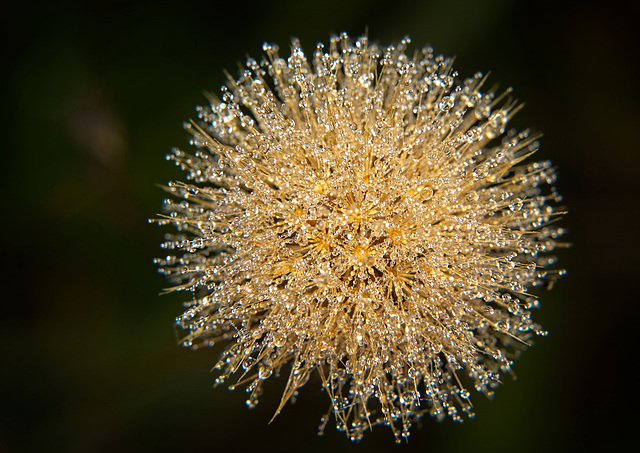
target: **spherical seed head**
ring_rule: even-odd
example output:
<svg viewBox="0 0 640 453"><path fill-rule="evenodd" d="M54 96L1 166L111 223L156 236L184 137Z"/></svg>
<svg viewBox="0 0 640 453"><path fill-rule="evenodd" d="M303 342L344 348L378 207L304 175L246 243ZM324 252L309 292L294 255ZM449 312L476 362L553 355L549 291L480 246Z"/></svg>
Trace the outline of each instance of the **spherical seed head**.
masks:
<svg viewBox="0 0 640 453"><path fill-rule="evenodd" d="M514 355L536 334L545 334L529 315L538 300L526 292L531 286L548 285L562 272L541 270L554 260L540 255L555 248L563 229L549 225L560 214L548 203L560 199L554 190L541 191L540 185L552 183L555 177L549 162L527 164L523 161L539 147L536 134L505 130L520 105L504 95L481 91L486 78L480 73L457 84L451 61L426 48L410 57L404 53L409 39L383 49L363 38L353 41L346 34L332 38L328 50L319 44L310 63L295 39L289 59L280 58L277 46L264 44L266 55L260 62L249 58L243 73L224 87L221 101L212 98L210 106L198 108L198 119L186 125L196 150L192 156L175 149L169 158L187 172L188 183L172 183L167 189L178 201L166 200L167 220L179 230L163 246L178 252L158 261L161 271L177 283L173 289L193 291L193 299L176 323L187 332L182 344L194 348L225 340L229 346L218 364L218 385L237 373L240 382L248 382L248 407L256 406L264 379L287 372L287 382L278 413L316 371L332 404L322 421L320 433L333 412L337 428L356 441L374 424L390 425L397 440L408 436L411 425L425 413L439 418L473 416L468 386L491 396L502 372L510 371Z"/></svg>

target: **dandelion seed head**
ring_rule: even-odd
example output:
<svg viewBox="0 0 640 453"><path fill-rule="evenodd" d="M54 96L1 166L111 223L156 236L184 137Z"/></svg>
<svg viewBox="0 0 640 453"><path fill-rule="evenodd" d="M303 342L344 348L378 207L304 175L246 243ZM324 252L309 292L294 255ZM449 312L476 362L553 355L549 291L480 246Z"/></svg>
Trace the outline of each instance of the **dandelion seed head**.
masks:
<svg viewBox="0 0 640 453"><path fill-rule="evenodd" d="M525 162L538 148L539 135L507 129L508 122L521 106L509 93L482 92L487 77L480 73L461 81L452 67L452 59L435 55L429 46L409 57L405 52L410 39L385 48L344 34L332 38L328 47L319 43L310 62L294 38L289 58L280 57L278 46L266 43L262 60L248 59L238 78L229 77L220 99L211 96L210 105L197 108L197 118L184 126L192 136L193 154L176 149L167 157L186 172L186 182L170 183L162 223L172 223L177 231L163 245L170 255L155 262L176 285L170 289L193 292L185 311L175 322L186 331L182 344L193 349L223 341L228 346L217 366L216 385L236 379L231 385L247 384L247 407L256 407L265 380L285 373L286 385L277 415L316 372L329 399L330 410L321 418L320 435L332 416L338 429L357 442L374 424L388 425L398 441L409 436L411 426L425 414L458 421L474 416L469 389L492 396L502 374L510 372L514 358L533 336L547 334L530 316L539 301L527 291L534 286L548 287L563 272L544 269L555 261L545 254L561 244L558 239L564 232L552 222L562 214L552 207L560 198L554 189L541 189L555 181L555 171L549 162Z"/></svg>

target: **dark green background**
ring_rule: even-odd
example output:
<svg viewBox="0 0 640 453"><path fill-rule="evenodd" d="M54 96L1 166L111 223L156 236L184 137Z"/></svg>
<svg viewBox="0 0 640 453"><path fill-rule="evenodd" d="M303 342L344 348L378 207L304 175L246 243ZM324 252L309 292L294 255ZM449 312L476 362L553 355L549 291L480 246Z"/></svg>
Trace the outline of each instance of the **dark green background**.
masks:
<svg viewBox="0 0 640 453"><path fill-rule="evenodd" d="M244 1L163 4L16 3L2 14L4 68L2 72L2 274L0 452L45 451L94 452L199 451L524 451L615 450L630 444L633 415L637 402L637 378L632 369L638 355L635 343L638 263L638 211L639 125L637 9L612 2L409 1L335 0L307 2L288 0L256 4ZM173 320L181 311L181 297L157 295L165 283L152 264L165 229L146 224L159 210L164 194L156 186L182 175L163 158L172 146L188 147L182 122L192 117L204 90L218 92L225 67L233 73L246 54L259 57L263 40L279 43L286 56L290 36L298 36L308 53L335 32L362 33L367 26L370 37L385 45L410 34L416 47L429 43L440 53L457 56L455 67L464 77L478 71L492 71L491 81L515 88L516 96L528 104L512 123L519 128L532 127L545 133L539 158L551 158L560 168L559 188L571 213L563 222L575 247L558 255L569 273L543 300L535 316L550 332L516 363L517 382L507 378L492 402L476 394L477 418L462 425L424 420L422 429L414 429L409 444L396 446L388 428L378 427L359 445L352 444L330 424L325 437L316 438L316 427L329 402L314 379L301 391L300 400L267 426L278 401L284 379L269 381L258 409L246 410L243 390L211 389L214 377L209 371L221 349L192 352L177 346Z"/></svg>

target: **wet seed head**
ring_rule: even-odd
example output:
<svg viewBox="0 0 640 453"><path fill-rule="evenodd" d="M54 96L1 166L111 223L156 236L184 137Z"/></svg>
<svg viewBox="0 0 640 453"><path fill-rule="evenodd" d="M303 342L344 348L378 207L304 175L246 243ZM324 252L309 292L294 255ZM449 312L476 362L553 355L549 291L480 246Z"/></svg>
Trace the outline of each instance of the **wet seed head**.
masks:
<svg viewBox="0 0 640 453"><path fill-rule="evenodd" d="M162 246L169 255L156 261L161 271L176 285L168 290L191 292L185 312L175 321L186 332L181 344L193 348L225 342L228 346L217 366L216 385L230 380L232 375L247 386L249 409L257 405L263 381L287 371L287 383L278 412L316 372L329 398L330 408L320 423L321 435L332 414L338 429L357 442L375 424L389 425L398 441L409 436L410 425L425 414L458 421L473 416L471 392L492 395L502 373L510 373L514 357L534 336L547 334L531 318L530 310L539 303L528 291L533 286L549 287L562 272L545 268L554 262L546 253L559 246L563 230L553 223L562 213L553 207L560 197L546 186L556 179L550 162L527 163L526 159L537 150L539 135L507 129L508 122L520 107L508 94L483 91L486 77L480 73L460 81L450 59L435 55L430 47L407 56L408 37L396 45L381 48L364 37L354 40L344 34L332 38L328 46L319 44L309 61L295 39L288 59L280 56L277 45L265 44L262 60L248 59L238 78L230 78L219 99L212 97L209 105L197 108L197 118L184 126L192 135L192 154L176 149L167 157L185 172L185 182L169 183L161 223L176 227Z"/></svg>

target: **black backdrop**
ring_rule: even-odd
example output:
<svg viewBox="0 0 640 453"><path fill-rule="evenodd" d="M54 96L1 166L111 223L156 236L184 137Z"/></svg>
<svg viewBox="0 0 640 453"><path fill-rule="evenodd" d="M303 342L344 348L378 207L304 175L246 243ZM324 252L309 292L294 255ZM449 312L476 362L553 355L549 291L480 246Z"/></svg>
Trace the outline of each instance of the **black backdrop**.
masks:
<svg viewBox="0 0 640 453"><path fill-rule="evenodd" d="M614 2L560 2L357 0L234 2L198 4L186 0L169 6L155 2L87 4L63 2L55 5L24 2L2 12L4 68L1 73L2 221L2 258L0 451L140 452L153 451L550 451L618 449L630 443L637 402L636 349L638 246L638 133L639 125L637 8ZM568 274L553 291L542 295L542 307L534 315L550 332L516 363L517 382L507 378L492 402L475 395L477 418L461 425L425 420L406 445L395 446L390 430L379 426L359 445L352 444L330 424L324 437L316 438L316 427L329 402L313 379L303 390L298 401L267 426L285 383L271 379L257 409L247 410L243 390L211 389L214 377L209 371L221 349L193 352L177 347L173 320L181 311L181 297L156 295L165 284L151 263L165 230L146 223L159 209L163 193L156 185L183 176L163 158L172 146L186 147L187 135L180 126L204 100L203 90L218 92L225 67L233 73L246 54L260 57L262 41L278 42L285 55L290 36L297 36L308 53L333 33L361 34L367 26L370 38L386 45L410 34L416 47L431 43L439 53L457 56L455 67L463 76L490 69L492 81L515 88L516 97L528 103L512 124L544 131L539 159L549 158L560 167L559 188L571 213L563 222L575 247L558 255Z"/></svg>

